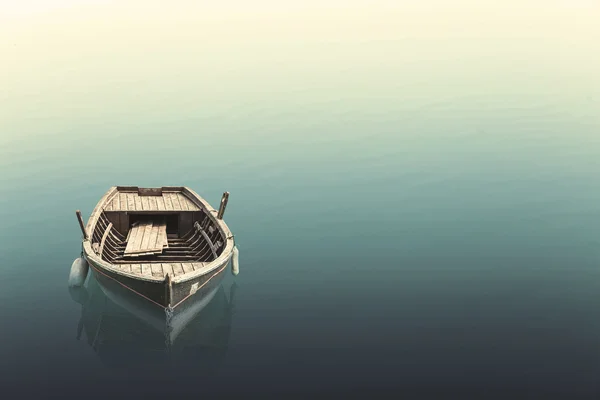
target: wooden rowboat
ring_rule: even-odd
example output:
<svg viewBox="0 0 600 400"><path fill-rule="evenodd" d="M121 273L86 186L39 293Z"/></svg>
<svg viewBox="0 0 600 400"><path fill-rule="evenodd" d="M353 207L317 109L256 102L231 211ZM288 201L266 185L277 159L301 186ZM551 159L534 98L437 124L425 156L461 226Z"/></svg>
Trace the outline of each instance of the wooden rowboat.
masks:
<svg viewBox="0 0 600 400"><path fill-rule="evenodd" d="M230 193L224 192L218 212L194 191L186 187L143 188L127 186L117 186L109 189L96 206L85 227L79 210L77 214L83 234L83 254L97 279L115 281L136 294L165 309L175 309L201 289L205 292L217 287L224 276L224 272L232 257L235 245L233 235L222 219Z"/></svg>

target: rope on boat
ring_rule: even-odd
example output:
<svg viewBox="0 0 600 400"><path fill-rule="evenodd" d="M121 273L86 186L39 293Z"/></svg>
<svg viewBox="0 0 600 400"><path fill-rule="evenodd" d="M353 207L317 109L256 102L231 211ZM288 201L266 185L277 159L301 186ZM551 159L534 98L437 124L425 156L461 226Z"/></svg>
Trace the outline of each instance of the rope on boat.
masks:
<svg viewBox="0 0 600 400"><path fill-rule="evenodd" d="M93 267L96 272L98 272L104 276L116 282L127 289L142 297L160 307L164 309L166 309L164 306L149 298L133 289L114 278L104 273L92 265L92 269Z"/></svg>
<svg viewBox="0 0 600 400"><path fill-rule="evenodd" d="M151 302L156 305L164 309L166 314L167 318L171 318L173 314L174 309L207 284L210 280L221 272L226 268L227 264L222 267L212 275L201 285L194 292L189 294L186 296L173 306L164 307L164 306L149 298L126 285L114 278L104 273L94 266L92 264L92 267L95 271L112 280L116 282L127 289Z"/></svg>
<svg viewBox="0 0 600 400"><path fill-rule="evenodd" d="M192 293L192 292L186 296L173 306L173 309L180 305L183 302L198 291L207 284L210 280L221 272L227 267L227 263L221 267L221 268L212 275L201 285Z"/></svg>

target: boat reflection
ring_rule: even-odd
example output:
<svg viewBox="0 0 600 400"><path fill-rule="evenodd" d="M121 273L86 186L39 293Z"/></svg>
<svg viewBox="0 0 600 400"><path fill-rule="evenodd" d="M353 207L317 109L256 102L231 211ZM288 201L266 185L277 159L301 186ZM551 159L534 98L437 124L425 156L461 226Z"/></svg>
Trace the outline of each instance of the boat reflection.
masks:
<svg viewBox="0 0 600 400"><path fill-rule="evenodd" d="M170 314L163 309L132 293L115 282L109 281L100 282L90 273L87 287L68 288L72 299L82 305L81 317L77 329L77 340L84 338L105 364L121 366L169 361L180 359L192 361L196 364L207 362L212 370L224 357L229 341L236 287L234 283L230 288L228 299L222 284L206 293L198 293L183 306Z"/></svg>

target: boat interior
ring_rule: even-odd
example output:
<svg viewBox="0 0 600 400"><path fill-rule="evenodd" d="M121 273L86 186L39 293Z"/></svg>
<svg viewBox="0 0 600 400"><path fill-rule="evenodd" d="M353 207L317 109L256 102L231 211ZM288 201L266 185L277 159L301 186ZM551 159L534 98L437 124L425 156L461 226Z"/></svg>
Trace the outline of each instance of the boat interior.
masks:
<svg viewBox="0 0 600 400"><path fill-rule="evenodd" d="M177 262L181 263L210 262L216 259L223 251L226 241L216 224L203 210L198 208L194 210L180 211L129 211L104 209L101 213L91 235L92 248L103 260L112 264L159 263L166 263Z"/></svg>

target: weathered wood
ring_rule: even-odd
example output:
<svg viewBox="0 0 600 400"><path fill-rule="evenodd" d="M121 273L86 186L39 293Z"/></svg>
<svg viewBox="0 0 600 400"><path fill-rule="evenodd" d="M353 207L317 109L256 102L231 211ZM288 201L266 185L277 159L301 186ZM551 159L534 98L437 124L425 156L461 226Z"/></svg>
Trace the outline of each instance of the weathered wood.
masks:
<svg viewBox="0 0 600 400"><path fill-rule="evenodd" d="M159 230L157 238L155 243L157 247L160 246L164 247L168 247L168 242L166 230L166 222Z"/></svg>
<svg viewBox="0 0 600 400"><path fill-rule="evenodd" d="M160 243L160 246L157 246L157 240L159 232L161 226L160 223L158 225L156 224L153 225L150 234L148 238L148 243L146 247L146 248L153 249L159 248L162 249L162 243ZM166 232L166 228L165 226L165 230Z"/></svg>
<svg viewBox="0 0 600 400"><path fill-rule="evenodd" d="M191 263L194 269L194 270L198 270L203 268L206 264L207 263L199 262L193 262L195 263Z"/></svg>
<svg viewBox="0 0 600 400"><path fill-rule="evenodd" d="M157 208L159 211L163 211L166 210L165 203L165 201L163 197L161 195L160 197L156 197L157 207Z"/></svg>
<svg viewBox="0 0 600 400"><path fill-rule="evenodd" d="M169 274L174 275L174 272L172 267L171 264L165 263L167 264L161 264L162 266L163 274L165 275Z"/></svg>
<svg viewBox="0 0 600 400"><path fill-rule="evenodd" d="M128 235L127 242L126 253L128 250L132 251L135 247L134 243L136 242L138 234L139 235L140 234L139 223L136 222L131 228ZM141 243L141 238L140 241Z"/></svg>
<svg viewBox="0 0 600 400"><path fill-rule="evenodd" d="M174 210L174 207L171 201L171 199L169 195L169 193L163 193L163 199L165 203L166 210Z"/></svg>
<svg viewBox="0 0 600 400"><path fill-rule="evenodd" d="M121 193L123 192L119 193L119 200L121 207L122 210L127 211L129 210L129 204L128 199L126 193Z"/></svg>
<svg viewBox="0 0 600 400"><path fill-rule="evenodd" d="M83 236L84 240L88 240L88 238L89 238L87 233L85 227L81 214L80 210L76 210L76 214Z"/></svg>
<svg viewBox="0 0 600 400"><path fill-rule="evenodd" d="M116 189L120 192L136 192L140 189L136 186L117 186Z"/></svg>
<svg viewBox="0 0 600 400"><path fill-rule="evenodd" d="M139 211L143 210L142 202L141 198L136 194L138 193L128 193L128 197L131 197L133 202L135 206L134 210Z"/></svg>
<svg viewBox="0 0 600 400"><path fill-rule="evenodd" d="M144 234L144 236L140 245L140 250L145 250L143 249L151 250L148 245L149 245L150 237L152 232L153 226L153 222L150 222L145 225Z"/></svg>
<svg viewBox="0 0 600 400"><path fill-rule="evenodd" d="M152 255L156 255L157 253L157 251L150 251L152 252L147 252L131 253L126 255L127 257L136 258Z"/></svg>
<svg viewBox="0 0 600 400"><path fill-rule="evenodd" d="M212 242L212 241L209 236L208 236L204 230L200 229L200 232L208 244L215 258L219 257L218 256L215 247Z"/></svg>
<svg viewBox="0 0 600 400"><path fill-rule="evenodd" d="M144 263L145 264L141 264L141 275L144 276L152 276L151 264L150 266L150 264Z"/></svg>
<svg viewBox="0 0 600 400"><path fill-rule="evenodd" d="M151 210L149 203L149 199L147 196L143 196L143 197L138 196L137 198L141 199L142 206L142 210L149 211L147 210Z"/></svg>
<svg viewBox="0 0 600 400"><path fill-rule="evenodd" d="M116 191L112 197L107 201L103 208L106 211L142 211L147 212L170 211L200 211L201 209L198 204L188 197L191 194L183 188L176 187L168 188L148 188L126 187L116 187Z"/></svg>
<svg viewBox="0 0 600 400"><path fill-rule="evenodd" d="M190 261L194 262L196 261L200 261L198 256L192 255L164 255L160 254L162 255L158 255L154 258L157 260L162 260L162 262L169 262L186 261Z"/></svg>
<svg viewBox="0 0 600 400"><path fill-rule="evenodd" d="M217 215L217 219L223 219L223 217L228 200L229 196L229 192L224 192L224 193L222 197L220 207Z"/></svg>
<svg viewBox="0 0 600 400"><path fill-rule="evenodd" d="M174 209L181 210L182 208L176 193L169 193L169 196L174 208Z"/></svg>
<svg viewBox="0 0 600 400"><path fill-rule="evenodd" d="M137 231L132 233L132 236L126 247L125 254L127 254L135 252L139 252L143 238L145 232L146 224L139 223L136 227L132 227Z"/></svg>
<svg viewBox="0 0 600 400"><path fill-rule="evenodd" d="M166 274L164 283L165 287L165 299L168 307L172 304L173 296L172 281L171 276L170 274Z"/></svg>
<svg viewBox="0 0 600 400"><path fill-rule="evenodd" d="M188 201L186 197L181 193L177 193L176 195L179 202L182 210L186 211L189 210Z"/></svg>
<svg viewBox="0 0 600 400"><path fill-rule="evenodd" d="M151 264L151 268L152 276L157 277L162 277L163 275L163 271L161 265L162 264Z"/></svg>
<svg viewBox="0 0 600 400"><path fill-rule="evenodd" d="M186 188L175 187L158 190L151 189L144 191L137 187L118 188L113 187L104 196L95 208L85 231L95 243L101 244L104 236L102 255L104 262L100 262L91 247L93 243L84 241L84 249L89 258L91 264L123 283L135 288L142 288L139 292L162 304L175 306L190 293L190 285L198 279L211 279L216 266L213 262L218 253L231 250L231 234L226 224L216 219L218 212L194 192ZM185 217L179 220L179 233L166 235L166 225L164 231L157 229L159 215L175 214L181 212ZM149 221L153 221L149 234L146 228L129 229L130 219L137 218L141 214L145 214ZM139 250L131 259L132 254L124 255L127 247L137 241ZM190 228L194 222L202 223L203 233ZM226 255L221 255L219 267L221 272L227 259ZM172 284L163 286L160 282L168 279ZM211 270L211 275L201 276L207 269ZM159 255L150 250L161 248ZM106 266L107 263L113 264L113 268Z"/></svg>
<svg viewBox="0 0 600 400"><path fill-rule="evenodd" d="M113 198L112 203L112 209L115 210L120 210L120 197L118 192Z"/></svg>
<svg viewBox="0 0 600 400"><path fill-rule="evenodd" d="M124 253L125 255L134 256L147 255L143 253L158 253L162 252L166 235L166 223L160 223L156 225L151 221L139 223L139 224L132 228L132 232Z"/></svg>
<svg viewBox="0 0 600 400"><path fill-rule="evenodd" d="M104 233L101 240L99 249L98 253L101 258L103 253L103 252L107 238L113 226L112 222L111 224L110 222Z"/></svg>
<svg viewBox="0 0 600 400"><path fill-rule="evenodd" d="M181 263L181 265L183 269L184 273L194 272L194 269L191 263L184 262L186 263Z"/></svg>
<svg viewBox="0 0 600 400"><path fill-rule="evenodd" d="M183 268L181 264L182 263L171 263L173 270L175 276L182 275L184 272Z"/></svg>
<svg viewBox="0 0 600 400"><path fill-rule="evenodd" d="M138 197L139 196L162 196L162 188L137 188Z"/></svg>
<svg viewBox="0 0 600 400"><path fill-rule="evenodd" d="M111 220L105 213L101 213L100 218L99 217L98 222L101 226L105 228L107 227L109 223L113 223L113 228L116 228L111 231L113 235L117 237L119 241L123 241L125 240L125 236L120 233L117 228L118 222L117 223L118 218L114 218L114 220ZM114 213L118 215L122 213Z"/></svg>
<svg viewBox="0 0 600 400"><path fill-rule="evenodd" d="M131 264L131 272L135 274L141 275L142 274L141 267L142 264L136 263L138 264Z"/></svg>

